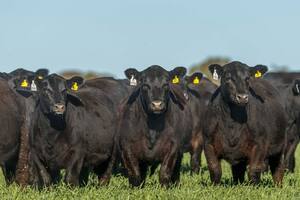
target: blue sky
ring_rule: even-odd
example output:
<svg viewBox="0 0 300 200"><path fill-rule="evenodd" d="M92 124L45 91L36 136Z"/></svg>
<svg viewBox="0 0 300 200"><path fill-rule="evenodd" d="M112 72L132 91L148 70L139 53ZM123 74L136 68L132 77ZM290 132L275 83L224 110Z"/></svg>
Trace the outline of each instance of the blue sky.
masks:
<svg viewBox="0 0 300 200"><path fill-rule="evenodd" d="M300 69L300 1L293 0L280 1L262 0L242 1L238 0L216 1L184 0L178 1L156 0L147 1L141 0L111 0L107 1L97 0L53 0L49 1L37 0L0 0L0 71L10 71L18 67L22 67L34 70L40 67L47 67L53 72L59 72L65 69L77 69L111 73L123 78L123 70L132 66L140 70L156 63L168 69L181 65L188 67L210 56L227 56L235 60L239 60L250 65L260 64L271 65L287 65L295 70Z"/></svg>

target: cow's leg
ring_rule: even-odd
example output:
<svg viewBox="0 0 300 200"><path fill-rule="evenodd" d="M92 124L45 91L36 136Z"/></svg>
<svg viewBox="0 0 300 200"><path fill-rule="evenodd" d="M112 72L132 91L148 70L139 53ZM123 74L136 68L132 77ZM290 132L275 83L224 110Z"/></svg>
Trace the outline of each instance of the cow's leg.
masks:
<svg viewBox="0 0 300 200"><path fill-rule="evenodd" d="M233 178L233 182L234 184L243 183L244 181L245 175L247 164L247 162L243 161L231 166Z"/></svg>
<svg viewBox="0 0 300 200"><path fill-rule="evenodd" d="M171 178L172 179L172 183L177 185L179 183L180 177L180 171L182 159L183 156L181 155L183 154L179 155L177 159L175 164L174 171Z"/></svg>
<svg viewBox="0 0 300 200"><path fill-rule="evenodd" d="M61 174L59 169L55 169L50 171L50 175L52 180L52 183L55 184L59 183L59 182L61 179Z"/></svg>
<svg viewBox="0 0 300 200"><path fill-rule="evenodd" d="M262 172L266 169L265 162L265 155L266 151L264 149L257 146L254 146L251 151L249 161L249 168L248 175L249 179L252 184L258 184L260 181L260 177Z"/></svg>
<svg viewBox="0 0 300 200"><path fill-rule="evenodd" d="M295 160L295 150L290 157L288 161L287 167L289 171L289 172L294 173L296 161Z"/></svg>
<svg viewBox="0 0 300 200"><path fill-rule="evenodd" d="M198 133L199 134L194 134L191 143L191 150L190 155L191 153L191 159L190 163L191 167L191 174L194 173L198 174L200 169L201 163L201 154L203 147L203 143L202 134Z"/></svg>
<svg viewBox="0 0 300 200"><path fill-rule="evenodd" d="M69 162L67 164L65 179L65 183L66 183L72 186L79 186L79 179L83 164L84 158L83 156L82 156L78 153L75 152L72 154L73 156Z"/></svg>
<svg viewBox="0 0 300 200"><path fill-rule="evenodd" d="M80 173L79 178L79 184L80 186L84 186L88 184L89 173L89 169L85 167L83 167Z"/></svg>
<svg viewBox="0 0 300 200"><path fill-rule="evenodd" d="M12 183L15 179L16 165L12 164L13 163L6 162L2 168L6 183L8 185L12 184Z"/></svg>
<svg viewBox="0 0 300 200"><path fill-rule="evenodd" d="M146 179L148 169L148 165L144 162L140 162L139 165L141 175L142 185L143 186L144 186Z"/></svg>
<svg viewBox="0 0 300 200"><path fill-rule="evenodd" d="M269 164L273 179L273 181L276 185L281 186L284 174L284 170L285 168L283 155L280 153L281 154L274 155L269 158Z"/></svg>
<svg viewBox="0 0 300 200"><path fill-rule="evenodd" d="M124 165L127 171L128 179L131 186L137 187L142 185L143 181L141 175L139 166L139 162L136 157L133 156L129 149L124 149L121 154L123 162Z"/></svg>
<svg viewBox="0 0 300 200"><path fill-rule="evenodd" d="M35 178L35 183L37 183L39 187L44 186L49 186L51 183L51 177L47 170L43 164L35 153L33 153L31 154L32 158L33 168L32 167L31 173L37 173L39 181L38 179L38 182Z"/></svg>
<svg viewBox="0 0 300 200"><path fill-rule="evenodd" d="M113 147L112 154L109 160L108 159L107 167L105 169L104 173L99 177L99 181L100 185L108 185L110 181L111 175L115 165L117 158L117 147L115 144Z"/></svg>
<svg viewBox="0 0 300 200"><path fill-rule="evenodd" d="M177 159L179 155L177 143L176 145L175 142L171 141L168 145L167 143L165 148L168 150L165 155L162 163L161 164L160 172L159 177L160 184L165 187L169 187L172 182L172 176L174 173L175 168Z"/></svg>
<svg viewBox="0 0 300 200"><path fill-rule="evenodd" d="M215 153L214 148L212 145L208 144L206 144L204 150L207 161L207 163L210 174L211 182L212 180L213 184L219 184L221 179L222 173L221 164L219 159Z"/></svg>
<svg viewBox="0 0 300 200"><path fill-rule="evenodd" d="M285 160L286 166L289 171L293 173L295 168L295 152L299 141L298 140L294 140L289 142L288 143L286 150L286 156Z"/></svg>
<svg viewBox="0 0 300 200"><path fill-rule="evenodd" d="M295 151L299 142L299 136L296 124L293 123L295 122L290 122L290 123L286 131L287 138L287 142L285 154L285 163L288 170L293 173L295 168Z"/></svg>

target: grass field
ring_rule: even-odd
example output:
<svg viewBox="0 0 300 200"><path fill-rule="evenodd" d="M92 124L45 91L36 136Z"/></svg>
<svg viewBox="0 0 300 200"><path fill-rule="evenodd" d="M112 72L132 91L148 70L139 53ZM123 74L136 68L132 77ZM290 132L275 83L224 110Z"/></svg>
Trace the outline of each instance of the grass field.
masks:
<svg viewBox="0 0 300 200"><path fill-rule="evenodd" d="M0 200L9 199L31 200L40 199L53 199L57 200L72 199L88 200L95 199L169 199L239 199L252 199L256 200L263 199L300 199L300 180L299 161L297 165L295 174L287 174L284 179L284 184L282 188L274 187L272 181L270 174L263 175L262 182L259 186L241 185L233 186L231 183L231 174L229 166L224 161L222 164L223 173L222 180L222 184L219 186L211 186L209 178L209 174L204 159L203 162L203 172L201 175L191 176L187 170L188 166L189 157L187 154L184 159L183 167L181 177L181 182L179 186L169 189L165 189L161 188L158 182L158 177L157 172L153 177L147 177L146 186L141 189L137 188L133 189L129 187L127 179L120 176L113 176L110 185L106 187L98 187L96 177L92 178L88 186L81 188L70 188L62 183L56 186L41 190L30 188L26 188L22 189L15 185L6 186L2 175L1 174L0 189ZM300 158L300 148L297 151L297 158Z"/></svg>

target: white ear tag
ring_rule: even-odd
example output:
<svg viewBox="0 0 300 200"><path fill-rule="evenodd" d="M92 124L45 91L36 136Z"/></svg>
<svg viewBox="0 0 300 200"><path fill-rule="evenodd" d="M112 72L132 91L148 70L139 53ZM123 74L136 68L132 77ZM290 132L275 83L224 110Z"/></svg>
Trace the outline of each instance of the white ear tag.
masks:
<svg viewBox="0 0 300 200"><path fill-rule="evenodd" d="M37 87L34 81L35 80L32 80L31 87L31 91L37 91Z"/></svg>
<svg viewBox="0 0 300 200"><path fill-rule="evenodd" d="M216 70L215 68L213 74L213 79L216 80L220 79L219 78Z"/></svg>
<svg viewBox="0 0 300 200"><path fill-rule="evenodd" d="M130 79L130 85L132 86L136 86L137 85L137 81L134 77L133 74Z"/></svg>
<svg viewBox="0 0 300 200"><path fill-rule="evenodd" d="M300 93L299 86L300 85L296 84L296 88L298 95Z"/></svg>

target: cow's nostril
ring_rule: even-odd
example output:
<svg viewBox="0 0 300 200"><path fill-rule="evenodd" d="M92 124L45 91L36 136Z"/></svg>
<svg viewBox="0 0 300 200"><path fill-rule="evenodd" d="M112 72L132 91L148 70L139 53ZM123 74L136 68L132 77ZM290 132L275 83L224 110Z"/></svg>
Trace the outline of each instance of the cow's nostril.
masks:
<svg viewBox="0 0 300 200"><path fill-rule="evenodd" d="M65 109L65 105L60 103L58 103L54 105L55 110L59 111L63 111Z"/></svg>
<svg viewBox="0 0 300 200"><path fill-rule="evenodd" d="M154 107L160 107L162 103L162 101L153 101L152 104Z"/></svg>
<svg viewBox="0 0 300 200"><path fill-rule="evenodd" d="M238 102L248 102L249 95L245 94L237 94L237 96L236 97Z"/></svg>

